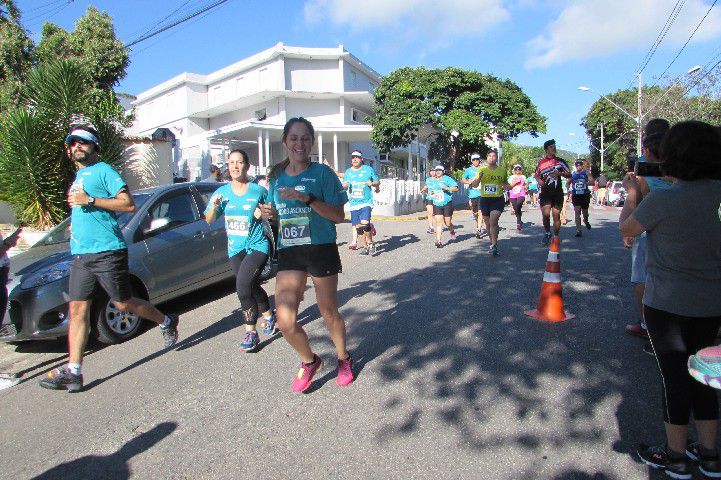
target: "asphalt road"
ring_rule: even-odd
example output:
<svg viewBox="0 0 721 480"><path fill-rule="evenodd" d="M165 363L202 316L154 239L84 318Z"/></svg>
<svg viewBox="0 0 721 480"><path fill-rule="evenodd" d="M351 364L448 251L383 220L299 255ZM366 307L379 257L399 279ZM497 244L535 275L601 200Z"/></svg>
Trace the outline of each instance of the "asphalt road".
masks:
<svg viewBox="0 0 721 480"><path fill-rule="evenodd" d="M519 233L509 212L503 214L499 258L487 255L487 242L474 239L470 213L457 214L459 240L437 250L422 221L376 221L381 254L370 259L344 248L350 225L339 226L344 273L340 276L339 297L358 380L347 389L335 385L334 352L309 288L299 314L317 353L327 362L309 394L294 394L289 387L299 361L282 337L265 341L257 354L241 354L237 349L242 328L236 295L226 283L162 306L181 313L181 340L175 348L164 352L158 330L151 329L132 341L91 353L85 362L86 391L75 395L38 388L36 375L62 360L61 343L23 348L50 360L17 386L0 391L0 478L278 479L293 478L334 479L622 479L651 478L649 472L630 455L638 441L657 442L662 439L659 379L653 358L641 352L641 342L622 333L623 324L635 316L629 281L629 252L621 246L617 232L618 209L592 210L593 229L578 240L571 225L563 228L561 261L566 306L577 318L558 324L541 323L522 314L537 301L548 249L541 245L540 212L526 212L526 227Z"/></svg>

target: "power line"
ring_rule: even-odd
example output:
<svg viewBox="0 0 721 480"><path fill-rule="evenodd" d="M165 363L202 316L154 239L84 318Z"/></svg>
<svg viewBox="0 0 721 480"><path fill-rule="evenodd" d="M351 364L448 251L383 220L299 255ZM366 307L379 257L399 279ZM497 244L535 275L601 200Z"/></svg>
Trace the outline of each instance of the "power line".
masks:
<svg viewBox="0 0 721 480"><path fill-rule="evenodd" d="M192 0L185 0L181 5L163 18L148 28L143 27L133 31L133 36L140 36L145 35L151 32L178 12L192 2Z"/></svg>
<svg viewBox="0 0 721 480"><path fill-rule="evenodd" d="M185 16L178 20L168 25L146 34L134 40L126 45L126 49L155 36L174 27L223 4L230 0L217 0L211 4Z"/></svg>
<svg viewBox="0 0 721 480"><path fill-rule="evenodd" d="M176 30L171 32L163 37L160 38L153 42L138 50L132 50L129 55L132 57L136 56L163 41L182 31L193 24L198 22L213 12L206 12L206 13L195 18Z"/></svg>
<svg viewBox="0 0 721 480"><path fill-rule="evenodd" d="M686 0L678 0L674 6L659 34L649 50L649 51L644 59L641 66L637 71L638 73L642 73L654 55L658 48L665 38L668 32L680 13L686 2Z"/></svg>

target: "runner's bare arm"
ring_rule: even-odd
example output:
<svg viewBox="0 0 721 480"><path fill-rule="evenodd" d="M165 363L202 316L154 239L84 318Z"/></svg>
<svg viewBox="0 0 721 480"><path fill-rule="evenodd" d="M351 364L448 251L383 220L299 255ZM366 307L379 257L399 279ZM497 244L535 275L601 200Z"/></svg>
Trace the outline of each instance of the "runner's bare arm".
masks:
<svg viewBox="0 0 721 480"><path fill-rule="evenodd" d="M135 209L135 205L131 195L126 190L122 190L117 194L115 198L95 198L93 206L106 210L116 212L133 212ZM68 203L71 207L76 206L87 206L90 197L84 192L72 192L68 194Z"/></svg>
<svg viewBox="0 0 721 480"><path fill-rule="evenodd" d="M337 224L343 222L345 218L345 213L342 205L338 206L327 203L319 199L316 199L311 203L310 208L323 217ZM293 189L283 189L280 194L281 198L306 202L310 201L310 196L297 191Z"/></svg>
<svg viewBox="0 0 721 480"><path fill-rule="evenodd" d="M477 188L481 181L483 176L482 172L479 172L478 176L474 179L472 180L470 184L471 188Z"/></svg>
<svg viewBox="0 0 721 480"><path fill-rule="evenodd" d="M631 213L627 218L619 218L620 232L622 237L636 237L642 234L645 230L643 226L638 222Z"/></svg>
<svg viewBox="0 0 721 480"><path fill-rule="evenodd" d="M215 207L208 210L205 214L205 219L208 224L214 223L218 216L217 208L222 201L222 197L219 195L215 195L217 196L212 197L210 203Z"/></svg>

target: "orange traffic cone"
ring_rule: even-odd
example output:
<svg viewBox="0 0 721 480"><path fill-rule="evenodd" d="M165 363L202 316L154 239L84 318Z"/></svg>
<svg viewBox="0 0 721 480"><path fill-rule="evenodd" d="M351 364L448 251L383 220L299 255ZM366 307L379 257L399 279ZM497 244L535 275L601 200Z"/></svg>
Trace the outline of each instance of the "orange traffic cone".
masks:
<svg viewBox="0 0 721 480"><path fill-rule="evenodd" d="M575 317L576 316L565 311L562 296L562 288L560 264L560 237L554 237L550 245L547 262L542 285L536 309L523 312L527 315L537 319L552 322L561 322Z"/></svg>

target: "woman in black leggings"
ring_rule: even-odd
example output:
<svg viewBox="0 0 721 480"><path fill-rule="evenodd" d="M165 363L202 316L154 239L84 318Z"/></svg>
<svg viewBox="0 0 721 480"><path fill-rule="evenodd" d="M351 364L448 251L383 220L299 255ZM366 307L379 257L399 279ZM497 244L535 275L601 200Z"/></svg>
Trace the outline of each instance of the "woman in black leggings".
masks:
<svg viewBox="0 0 721 480"><path fill-rule="evenodd" d="M643 301L646 326L662 379L663 395L662 402L667 442L656 446L640 445L637 456L651 467L662 469L672 478L691 479L690 460L698 462L700 471L710 478L721 478L721 463L716 447L718 423L718 405L716 391L694 380L687 371L688 356L714 343L721 323L721 223L719 208L721 196L721 136L715 128L702 122L688 121L673 126L665 135L660 148L662 167L665 174L675 179L671 188L651 191L634 211L624 211L620 218L620 229L622 237L636 237L647 231L646 269L648 273ZM636 182L626 177L623 184L628 193L627 201L635 203L640 196ZM693 413L699 440L687 444L688 423Z"/></svg>
<svg viewBox="0 0 721 480"><path fill-rule="evenodd" d="M268 258L271 246L265 235L261 221L255 216L258 205L268 202L268 194L266 189L249 181L247 174L250 164L247 154L241 150L233 150L228 157L228 168L232 181L218 188L211 197L205 212L205 220L211 225L220 215L225 215L225 224L228 241L228 254L236 280L236 289L240 302L245 324L245 334L240 346L240 350L248 352L253 350L259 345L259 336L256 328L258 313L261 312L265 322L264 334L273 336L276 332L275 319L270 307L268 296L261 286L259 277Z"/></svg>

